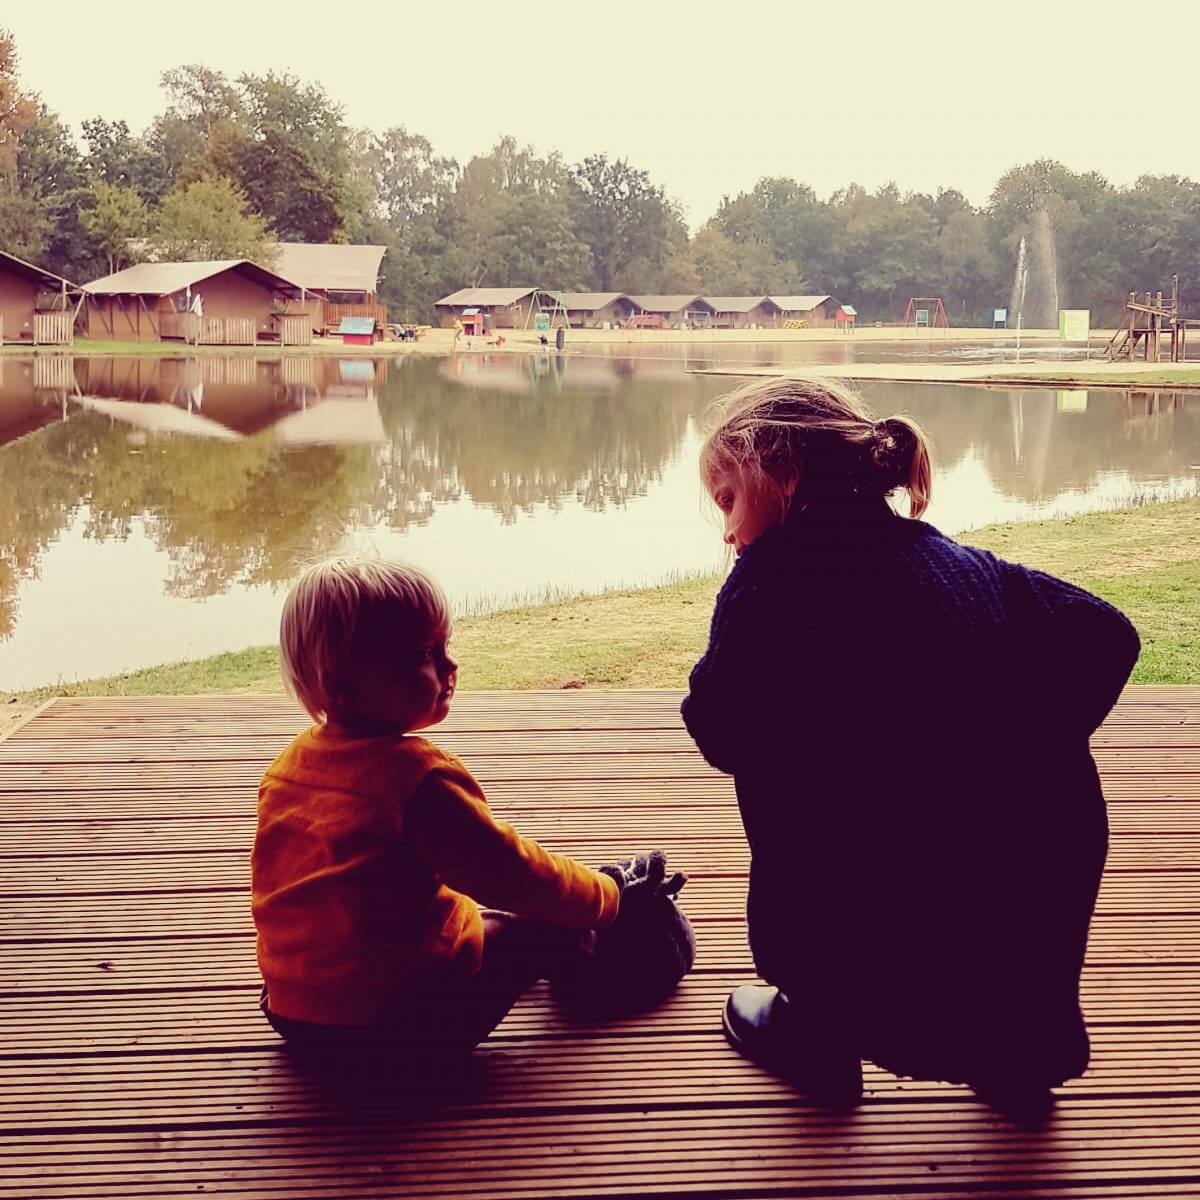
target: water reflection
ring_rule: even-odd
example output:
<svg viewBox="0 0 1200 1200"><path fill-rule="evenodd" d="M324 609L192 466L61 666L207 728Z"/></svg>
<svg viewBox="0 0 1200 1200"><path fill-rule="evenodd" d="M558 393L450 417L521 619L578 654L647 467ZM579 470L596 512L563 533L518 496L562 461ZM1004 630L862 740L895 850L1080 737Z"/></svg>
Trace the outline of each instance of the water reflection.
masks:
<svg viewBox="0 0 1200 1200"><path fill-rule="evenodd" d="M685 374L679 361L551 355L388 360L243 356L0 359L0 686L17 687L269 640L277 617L280 586L313 558L361 545L411 555L440 573L456 597L534 592L547 585L587 589L715 564L720 545L695 481L696 415L735 380ZM1132 488L1192 488L1200 452L1200 401L1186 394L1022 391L875 383L867 396L880 411L909 410L931 430L941 469L932 519L949 530L1061 508L1095 507ZM89 614L101 614L105 635L99 636Z"/></svg>

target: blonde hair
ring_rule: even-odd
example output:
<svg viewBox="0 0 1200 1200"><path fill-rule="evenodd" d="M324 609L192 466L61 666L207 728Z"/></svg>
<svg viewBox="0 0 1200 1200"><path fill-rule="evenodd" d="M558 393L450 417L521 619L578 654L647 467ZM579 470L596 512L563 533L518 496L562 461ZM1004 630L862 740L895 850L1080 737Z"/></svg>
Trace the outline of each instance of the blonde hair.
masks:
<svg viewBox="0 0 1200 1200"><path fill-rule="evenodd" d="M919 424L904 415L877 421L856 392L835 380L781 377L751 382L716 401L705 414L705 437L700 456L701 474L708 486L720 471L732 469L777 498L784 512L793 503L802 505L814 500L866 496L886 497L901 487L910 493L910 515L917 518L927 509L932 493L932 459L929 439ZM797 484L790 500L783 489L793 475Z"/></svg>
<svg viewBox="0 0 1200 1200"><path fill-rule="evenodd" d="M339 699L365 653L371 653L382 632L391 637L411 637L415 643L432 631L449 625L450 615L446 596L435 580L414 566L394 561L340 556L308 567L293 585L284 603L280 627L281 663L285 684L317 723L338 712Z"/></svg>

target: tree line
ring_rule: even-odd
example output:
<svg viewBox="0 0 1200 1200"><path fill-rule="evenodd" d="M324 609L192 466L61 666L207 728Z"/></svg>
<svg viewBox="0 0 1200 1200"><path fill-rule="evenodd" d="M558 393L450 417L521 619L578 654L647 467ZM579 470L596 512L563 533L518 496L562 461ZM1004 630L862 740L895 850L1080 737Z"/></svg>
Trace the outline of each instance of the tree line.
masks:
<svg viewBox="0 0 1200 1200"><path fill-rule="evenodd" d="M0 247L80 282L128 265L141 253L183 259L247 257L270 262L270 241L368 242L387 245L382 295L395 316L426 319L439 296L463 286L537 285L568 290L728 294L828 293L857 305L864 320L896 321L910 295L942 296L952 324L991 324L992 308L1009 306L1020 239L1025 238L1030 271L1023 298L1026 323L1053 323L1055 305L1092 308L1095 321L1116 318L1128 290L1167 289L1171 274L1181 275L1185 305L1200 314L1200 184L1178 175L1144 176L1127 186L1044 159L1012 167L998 180L985 206L973 206L958 189L904 193L890 184L871 191L854 183L826 198L793 178L762 178L750 191L725 198L712 216L690 235L679 203L644 169L601 153L570 164L557 153L542 155L508 137L464 164L438 154L428 139L399 125L380 132L353 128L322 85L271 72L230 77L204 66L186 65L162 73L164 107L147 129L134 133L123 120L97 116L83 121L78 137L42 99L22 89L14 39L0 29Z"/></svg>

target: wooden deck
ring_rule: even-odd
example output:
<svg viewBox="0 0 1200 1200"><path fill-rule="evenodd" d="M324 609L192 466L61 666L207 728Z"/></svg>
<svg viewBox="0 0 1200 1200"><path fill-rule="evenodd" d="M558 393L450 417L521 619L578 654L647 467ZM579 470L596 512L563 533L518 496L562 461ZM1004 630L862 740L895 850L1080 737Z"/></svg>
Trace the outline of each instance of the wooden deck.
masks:
<svg viewBox="0 0 1200 1200"><path fill-rule="evenodd" d="M657 844L693 876L682 900L698 926L699 964L672 1003L652 1015L602 1028L567 1026L539 989L526 998L477 1055L472 1076L415 1097L400 1086L385 1100L328 1096L292 1070L260 1015L246 884L256 785L263 766L303 722L286 700L260 697L56 701L0 745L0 1122L0 1198L225 1196L271 1198L710 1196L1200 1196L1200 689L1132 688L1094 743L1110 803L1113 843L1083 984L1096 1053L1088 1077L1068 1087L1047 1130L1023 1133L991 1115L962 1088L897 1080L871 1068L866 1103L849 1116L824 1114L725 1047L717 1022L725 991L752 975L741 922L747 857L729 782L706 768L679 724L675 693L464 694L437 739L463 756L487 787L495 809L550 846L594 863Z"/></svg>

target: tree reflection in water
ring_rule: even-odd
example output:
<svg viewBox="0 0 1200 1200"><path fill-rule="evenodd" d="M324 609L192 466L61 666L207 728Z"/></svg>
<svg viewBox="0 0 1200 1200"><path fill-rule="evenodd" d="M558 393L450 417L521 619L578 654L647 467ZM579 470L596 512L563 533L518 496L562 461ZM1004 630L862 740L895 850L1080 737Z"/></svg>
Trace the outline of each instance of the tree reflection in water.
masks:
<svg viewBox="0 0 1200 1200"><path fill-rule="evenodd" d="M189 599L218 595L233 587L284 583L306 562L337 551L356 529L404 530L429 521L440 506L466 500L512 523L520 513L577 503L596 512L647 494L684 445L688 421L738 380L686 374L680 362L662 359L462 354L453 359L217 356L59 360L54 370L26 360L0 359L0 639L14 634L20 588L65 529L78 523L86 539L128 539L136 522L170 559L164 592ZM949 467L972 454L982 462L996 497L1033 503L1071 491L1087 492L1107 472L1125 472L1134 481L1187 476L1200 444L1200 399L1185 395L1092 392L1083 411L1061 411L1053 391L1005 392L966 387L875 384L866 395L880 412L908 411L930 428L939 464Z"/></svg>

